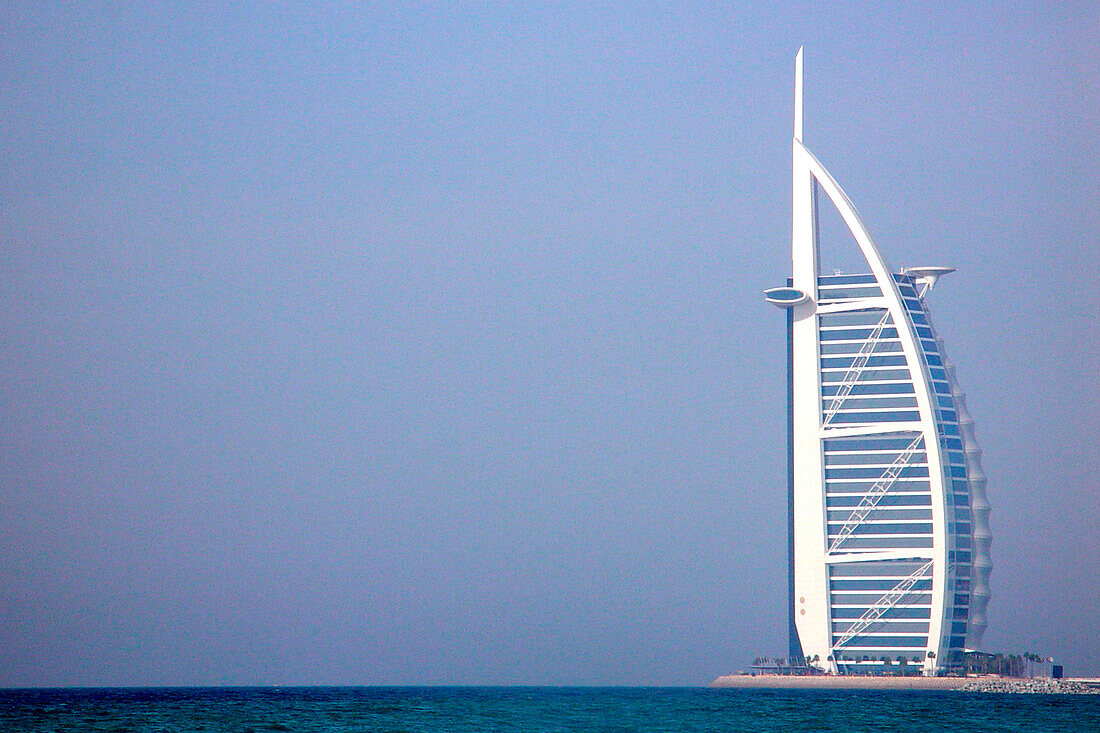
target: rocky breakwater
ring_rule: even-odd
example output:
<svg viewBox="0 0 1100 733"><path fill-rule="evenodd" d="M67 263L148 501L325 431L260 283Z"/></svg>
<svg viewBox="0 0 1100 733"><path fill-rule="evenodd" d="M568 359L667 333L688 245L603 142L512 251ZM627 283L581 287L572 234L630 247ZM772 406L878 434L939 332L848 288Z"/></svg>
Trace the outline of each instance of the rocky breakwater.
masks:
<svg viewBox="0 0 1100 733"><path fill-rule="evenodd" d="M1070 681L1063 681L1046 678L1024 679L990 677L988 678L978 678L968 682L957 689L963 692L1030 694L1100 694L1100 688Z"/></svg>

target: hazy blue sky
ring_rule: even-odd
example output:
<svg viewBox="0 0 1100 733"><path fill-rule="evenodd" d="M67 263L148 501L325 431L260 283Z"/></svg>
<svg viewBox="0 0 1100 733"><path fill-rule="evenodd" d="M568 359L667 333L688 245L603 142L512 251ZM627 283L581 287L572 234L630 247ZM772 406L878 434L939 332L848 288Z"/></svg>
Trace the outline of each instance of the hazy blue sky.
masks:
<svg viewBox="0 0 1100 733"><path fill-rule="evenodd" d="M932 308L976 420L995 513L989 648L1052 653L1074 673L1100 674L1100 418L1100 256L1100 14L1095 3L758 4L184 3L8 3L0 13L0 299L0 685L284 683L702 683L786 648L784 324L760 294L789 273L791 96L794 52L806 45L807 142L850 194L891 265L956 265L932 296Z"/></svg>

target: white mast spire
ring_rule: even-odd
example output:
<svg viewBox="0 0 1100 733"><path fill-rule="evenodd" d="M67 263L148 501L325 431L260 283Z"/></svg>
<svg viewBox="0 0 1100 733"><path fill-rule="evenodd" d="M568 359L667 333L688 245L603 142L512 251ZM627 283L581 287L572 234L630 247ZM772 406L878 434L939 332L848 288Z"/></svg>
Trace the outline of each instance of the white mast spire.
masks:
<svg viewBox="0 0 1100 733"><path fill-rule="evenodd" d="M814 198L814 180L803 151L803 48L799 47L795 61L795 83L792 181L793 185L792 268L793 286L813 298L817 296L818 256L816 242L816 208Z"/></svg>
<svg viewBox="0 0 1100 733"><path fill-rule="evenodd" d="M794 107L794 139L800 141L803 139L803 49L801 46L796 55L795 84Z"/></svg>

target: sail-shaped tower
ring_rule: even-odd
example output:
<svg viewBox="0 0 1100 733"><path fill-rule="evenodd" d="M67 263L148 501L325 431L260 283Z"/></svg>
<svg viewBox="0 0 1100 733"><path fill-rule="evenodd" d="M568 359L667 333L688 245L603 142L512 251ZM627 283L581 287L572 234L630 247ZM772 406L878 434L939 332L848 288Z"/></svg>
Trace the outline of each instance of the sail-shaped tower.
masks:
<svg viewBox="0 0 1100 733"><path fill-rule="evenodd" d="M918 665L930 675L961 662L963 650L977 648L986 625L985 610L989 597L989 508L973 426L926 302L933 285L952 268L928 267L891 272L847 195L803 142L802 49L796 57L793 175L792 274L786 285L766 291L768 301L786 310L788 339L790 627L791 655L836 673L877 672ZM822 275L817 228L819 192L835 205L867 268L859 273Z"/></svg>

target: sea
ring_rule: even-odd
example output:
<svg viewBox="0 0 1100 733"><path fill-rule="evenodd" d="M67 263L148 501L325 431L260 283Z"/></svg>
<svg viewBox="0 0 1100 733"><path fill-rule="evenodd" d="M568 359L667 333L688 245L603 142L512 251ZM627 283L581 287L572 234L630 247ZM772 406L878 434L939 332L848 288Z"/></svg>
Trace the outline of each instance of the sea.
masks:
<svg viewBox="0 0 1100 733"><path fill-rule="evenodd" d="M304 733L386 732L641 731L841 731L911 731L1100 732L1100 695L1034 695L965 693L956 691L750 690L697 688L487 687L277 687L253 688L210 687L202 688L88 688L0 690L0 731L153 732L251 732L289 731Z"/></svg>

